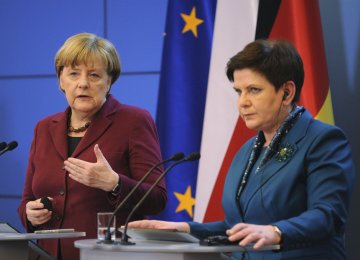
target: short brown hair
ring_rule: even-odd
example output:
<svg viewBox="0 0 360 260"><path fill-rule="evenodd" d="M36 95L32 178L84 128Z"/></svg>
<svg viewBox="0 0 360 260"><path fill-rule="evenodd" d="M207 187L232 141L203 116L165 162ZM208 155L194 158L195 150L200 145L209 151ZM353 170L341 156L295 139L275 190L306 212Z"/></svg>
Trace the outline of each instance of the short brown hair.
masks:
<svg viewBox="0 0 360 260"><path fill-rule="evenodd" d="M304 69L302 60L299 54L293 45L286 41L257 40L250 43L240 52L231 58L227 64L226 73L228 78L232 83L234 80L234 71L248 68L257 72L264 76L269 82L275 86L276 91L280 88L282 84L288 81L294 81L296 88L296 90L293 102L299 101L301 89L304 81Z"/></svg>
<svg viewBox="0 0 360 260"><path fill-rule="evenodd" d="M80 33L68 38L62 46L58 51L55 57L55 67L58 79L64 66L73 66L78 65L82 63L86 63L90 60L94 58L99 58L103 61L106 66L107 73L111 78L111 85L119 78L121 69L120 59L114 46L111 42L105 39L90 33Z"/></svg>

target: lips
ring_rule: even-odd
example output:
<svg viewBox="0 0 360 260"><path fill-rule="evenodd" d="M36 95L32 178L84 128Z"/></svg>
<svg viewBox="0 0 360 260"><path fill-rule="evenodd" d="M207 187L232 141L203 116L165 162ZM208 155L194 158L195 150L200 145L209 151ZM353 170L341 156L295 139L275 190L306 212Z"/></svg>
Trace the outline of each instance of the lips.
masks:
<svg viewBox="0 0 360 260"><path fill-rule="evenodd" d="M242 118L247 119L249 119L256 114L252 113L249 113L247 114L242 114Z"/></svg>
<svg viewBox="0 0 360 260"><path fill-rule="evenodd" d="M86 95L80 95L76 96L76 98L90 98L90 96Z"/></svg>

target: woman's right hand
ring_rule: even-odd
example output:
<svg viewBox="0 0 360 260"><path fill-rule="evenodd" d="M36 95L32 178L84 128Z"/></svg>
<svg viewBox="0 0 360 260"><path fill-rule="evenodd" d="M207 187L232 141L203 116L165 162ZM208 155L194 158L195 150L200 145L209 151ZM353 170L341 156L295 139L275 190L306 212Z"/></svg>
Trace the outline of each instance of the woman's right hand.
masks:
<svg viewBox="0 0 360 260"><path fill-rule="evenodd" d="M45 223L50 220L53 212L46 209L44 209L44 204L40 202L40 198L36 200L27 202L26 207L27 220L34 226L37 226L42 224ZM52 197L48 199L52 200Z"/></svg>
<svg viewBox="0 0 360 260"><path fill-rule="evenodd" d="M152 229L171 230L173 230L190 233L190 227L188 223L184 222L171 222L167 221L151 220L142 220L138 221L134 221L129 223L128 226L130 228Z"/></svg>

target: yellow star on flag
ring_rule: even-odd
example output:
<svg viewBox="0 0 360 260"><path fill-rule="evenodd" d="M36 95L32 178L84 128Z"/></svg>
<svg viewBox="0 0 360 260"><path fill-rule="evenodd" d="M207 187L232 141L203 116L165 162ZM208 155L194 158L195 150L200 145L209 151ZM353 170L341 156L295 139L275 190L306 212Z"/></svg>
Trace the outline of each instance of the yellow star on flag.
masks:
<svg viewBox="0 0 360 260"><path fill-rule="evenodd" d="M181 13L181 16L185 22L185 25L182 31L182 33L184 33L190 30L191 30L195 37L197 37L198 33L197 32L197 26L204 22L203 20L197 18L196 15L196 9L194 6L191 11L190 15L185 14Z"/></svg>
<svg viewBox="0 0 360 260"><path fill-rule="evenodd" d="M185 209L190 216L191 217L193 217L193 208L192 208L195 204L195 200L191 195L191 187L190 184L187 188L185 193L183 194L175 192L174 193L178 200L179 200L179 204L176 210L176 213Z"/></svg>

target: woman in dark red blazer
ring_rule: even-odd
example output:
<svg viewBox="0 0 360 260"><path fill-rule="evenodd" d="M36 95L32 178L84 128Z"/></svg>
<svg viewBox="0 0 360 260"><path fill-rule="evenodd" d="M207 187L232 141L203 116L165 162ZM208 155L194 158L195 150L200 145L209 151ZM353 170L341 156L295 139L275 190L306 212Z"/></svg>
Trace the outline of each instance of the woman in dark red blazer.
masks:
<svg viewBox="0 0 360 260"><path fill-rule="evenodd" d="M141 109L121 104L109 94L112 85L120 76L120 60L114 47L109 41L92 34L82 33L69 38L56 54L55 65L60 87L70 105L65 111L45 118L36 125L30 154L22 200L18 210L23 224L29 232L45 229L73 228L77 231L86 231L86 238L97 238L97 212L112 212L150 167L161 160L159 142L155 125L149 113ZM165 207L167 197L164 182L161 182L134 215L133 219L143 219L145 215L156 214ZM38 243L51 254L63 259L79 259L78 249L74 248L74 239L63 239L61 240L42 240ZM117 216L117 226L124 223L128 213L161 173L161 169L156 169L148 179L131 198ZM52 201L53 211L46 210L40 201L41 197L47 197Z"/></svg>

